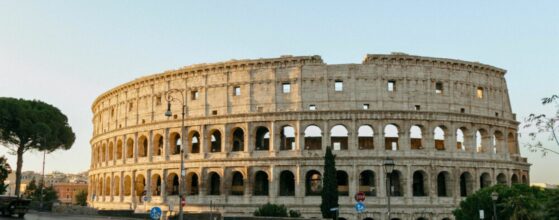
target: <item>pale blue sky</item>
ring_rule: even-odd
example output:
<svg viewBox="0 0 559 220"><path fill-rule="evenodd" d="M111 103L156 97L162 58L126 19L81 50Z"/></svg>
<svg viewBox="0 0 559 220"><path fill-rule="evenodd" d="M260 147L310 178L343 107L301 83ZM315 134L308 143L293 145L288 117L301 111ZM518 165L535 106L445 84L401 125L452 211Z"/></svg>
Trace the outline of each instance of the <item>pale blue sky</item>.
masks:
<svg viewBox="0 0 559 220"><path fill-rule="evenodd" d="M115 86L141 76L196 63L246 58L275 57L286 54L299 55L321 55L326 63L360 63L365 53L388 53L395 51L418 55L453 58L485 63L509 70L506 76L513 108L521 120L531 111L552 113L552 108L542 108L539 102L541 97L559 93L559 62L559 4L556 0L524 3L507 1L472 1L466 2L428 1L281 1L264 3L260 1L201 1L205 3L175 1L0 1L0 96L20 97L28 99L39 99L57 106L68 116L78 138L70 151L59 151L47 156L47 171L79 172L89 168L90 156L89 140L92 132L90 103L101 93ZM532 164L532 182L559 182L559 154L541 158L540 153L530 153L524 148L523 152ZM39 153L27 153L24 163L24 170L40 170L42 158ZM15 166L14 156L10 156L10 162ZM6 154L5 148L0 148L0 154Z"/></svg>

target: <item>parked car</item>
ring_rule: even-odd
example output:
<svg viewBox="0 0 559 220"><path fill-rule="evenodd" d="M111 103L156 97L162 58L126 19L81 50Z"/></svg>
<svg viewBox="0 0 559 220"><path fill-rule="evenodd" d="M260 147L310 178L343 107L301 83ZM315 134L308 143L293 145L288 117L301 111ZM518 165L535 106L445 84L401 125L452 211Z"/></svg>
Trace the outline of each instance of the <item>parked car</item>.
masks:
<svg viewBox="0 0 559 220"><path fill-rule="evenodd" d="M23 218L27 211L28 211L29 207L31 201L27 199L23 199L18 197L12 196L0 196L0 211L3 217L4 216L9 216L16 215L20 218Z"/></svg>

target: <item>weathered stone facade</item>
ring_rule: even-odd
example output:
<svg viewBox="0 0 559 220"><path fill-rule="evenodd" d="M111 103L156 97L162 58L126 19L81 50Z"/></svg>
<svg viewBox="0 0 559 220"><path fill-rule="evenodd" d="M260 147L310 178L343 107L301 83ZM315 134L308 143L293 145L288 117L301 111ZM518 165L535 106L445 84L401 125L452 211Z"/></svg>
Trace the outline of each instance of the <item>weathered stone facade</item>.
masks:
<svg viewBox="0 0 559 220"><path fill-rule="evenodd" d="M453 219L451 212L464 197L484 186L499 183L529 183L529 164L519 153L517 138L518 123L511 109L505 78L505 70L475 62L395 54L385 55L367 55L362 64L326 65L319 56L292 57L288 56L272 59L243 60L195 65L137 79L106 92L95 100L92 107L94 128L89 186L90 205L100 209L129 209L144 210L157 205L166 210L171 203L177 211L181 142L185 145L187 212L210 211L210 202L225 215L250 215L258 206L267 202L284 204L291 209L300 210L304 217L319 217L320 191L324 151L328 145L335 149L341 210L340 217L348 219L361 218L386 219L386 176L381 165L385 157L393 157L396 164L393 180L392 217L402 219ZM171 89L180 89L186 108L186 139L181 141L181 103L171 103L172 117L164 117L167 105L165 92ZM368 195L365 202L367 211L359 216L355 213L353 195L364 190ZM141 200L144 190L150 199L145 205Z"/></svg>

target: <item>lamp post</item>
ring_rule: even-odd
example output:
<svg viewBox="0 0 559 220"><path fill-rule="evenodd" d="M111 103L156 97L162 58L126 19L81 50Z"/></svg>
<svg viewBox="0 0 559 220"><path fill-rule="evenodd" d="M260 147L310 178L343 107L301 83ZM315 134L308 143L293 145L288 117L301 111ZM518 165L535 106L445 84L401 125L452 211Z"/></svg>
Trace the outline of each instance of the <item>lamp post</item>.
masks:
<svg viewBox="0 0 559 220"><path fill-rule="evenodd" d="M388 220L392 219L391 218L391 207L390 200L392 189L391 191L392 184L391 179L391 175L394 169L395 164L393 159L389 157L386 157L383 163L384 170L387 178L387 196L388 216Z"/></svg>
<svg viewBox="0 0 559 220"><path fill-rule="evenodd" d="M167 110L165 113L165 116L170 117L172 116L171 107L171 102L174 101L181 103L182 107L181 133L181 140L180 159L181 157L180 164L180 171L179 196L179 220L183 220L183 211L182 202L184 198L183 186L184 182L185 175L184 168L184 158L185 136L185 128L184 124L185 116L185 111L186 107L185 102L184 95L181 90L176 89L172 89L166 92ZM178 99L172 96L176 93L178 93L181 95L181 99Z"/></svg>
<svg viewBox="0 0 559 220"><path fill-rule="evenodd" d="M494 191L491 194L492 203L493 207L493 216L494 220L495 220L499 219L497 217L496 204L495 204L498 199L498 193Z"/></svg>

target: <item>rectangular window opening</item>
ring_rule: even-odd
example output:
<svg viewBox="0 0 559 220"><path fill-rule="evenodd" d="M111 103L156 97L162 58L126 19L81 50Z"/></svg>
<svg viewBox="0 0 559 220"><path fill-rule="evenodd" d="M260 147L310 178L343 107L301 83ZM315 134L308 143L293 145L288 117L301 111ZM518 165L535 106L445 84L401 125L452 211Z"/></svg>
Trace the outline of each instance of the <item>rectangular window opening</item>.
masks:
<svg viewBox="0 0 559 220"><path fill-rule="evenodd" d="M241 88L238 86L234 87L233 90L234 96L240 96L241 94Z"/></svg>
<svg viewBox="0 0 559 220"><path fill-rule="evenodd" d="M499 117L499 113L497 112L495 112L495 117Z"/></svg>
<svg viewBox="0 0 559 220"><path fill-rule="evenodd" d="M282 89L283 93L289 93L291 92L291 88L290 83L283 83L282 85Z"/></svg>
<svg viewBox="0 0 559 220"><path fill-rule="evenodd" d="M364 110L368 110L369 108L369 104L363 104L363 108Z"/></svg>
<svg viewBox="0 0 559 220"><path fill-rule="evenodd" d="M192 91L191 92L191 100L198 100L199 96L199 92L196 90Z"/></svg>
<svg viewBox="0 0 559 220"><path fill-rule="evenodd" d="M213 110L212 113L212 115L217 115L218 113L218 111L217 110Z"/></svg>
<svg viewBox="0 0 559 220"><path fill-rule="evenodd" d="M421 107L420 105L415 105L414 108L414 110L419 111Z"/></svg>
<svg viewBox="0 0 559 220"><path fill-rule="evenodd" d="M482 99L484 95L484 92L482 87L478 87L476 93L476 97L480 99Z"/></svg>
<svg viewBox="0 0 559 220"><path fill-rule="evenodd" d="M317 109L316 105L312 104L310 105L309 106L309 110L313 110L313 111Z"/></svg>
<svg viewBox="0 0 559 220"><path fill-rule="evenodd" d="M129 105L129 111L132 111L133 110L133 106L134 106L132 102L130 102Z"/></svg>
<svg viewBox="0 0 559 220"><path fill-rule="evenodd" d="M160 96L156 96L156 105L158 106L162 104L162 97Z"/></svg>
<svg viewBox="0 0 559 220"><path fill-rule="evenodd" d="M443 90L443 83L441 82L437 82L435 86L436 88L435 87L435 92L438 94L442 94Z"/></svg>
<svg viewBox="0 0 559 220"><path fill-rule="evenodd" d="M465 113L465 108L461 108L460 111L461 113Z"/></svg>
<svg viewBox="0 0 559 220"><path fill-rule="evenodd" d="M395 91L395 81L393 80L389 80L387 85L387 89L390 93L391 92Z"/></svg>
<svg viewBox="0 0 559 220"><path fill-rule="evenodd" d="M263 112L263 107L262 106L258 106L257 108L257 112Z"/></svg>
<svg viewBox="0 0 559 220"><path fill-rule="evenodd" d="M335 83L335 91L343 91L343 81L339 80L336 80Z"/></svg>

